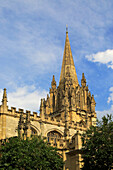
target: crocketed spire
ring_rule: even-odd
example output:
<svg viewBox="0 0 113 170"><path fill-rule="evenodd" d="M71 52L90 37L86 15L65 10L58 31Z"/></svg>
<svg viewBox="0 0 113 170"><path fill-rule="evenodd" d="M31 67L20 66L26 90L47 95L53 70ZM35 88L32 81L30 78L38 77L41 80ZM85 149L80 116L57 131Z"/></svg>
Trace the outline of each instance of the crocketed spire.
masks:
<svg viewBox="0 0 113 170"><path fill-rule="evenodd" d="M68 31L66 27L66 36L65 45L63 59L61 72L60 77L60 83L64 82L64 81L66 78L67 77L73 80L72 81L74 87L78 86L78 80L76 72L74 63L72 54L71 50L70 41L69 43Z"/></svg>

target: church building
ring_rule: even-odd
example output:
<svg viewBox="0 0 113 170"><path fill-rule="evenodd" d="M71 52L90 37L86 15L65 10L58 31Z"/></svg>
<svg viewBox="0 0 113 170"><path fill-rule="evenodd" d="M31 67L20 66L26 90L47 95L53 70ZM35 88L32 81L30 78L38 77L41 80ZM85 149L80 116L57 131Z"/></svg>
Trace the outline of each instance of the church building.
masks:
<svg viewBox="0 0 113 170"><path fill-rule="evenodd" d="M75 67L74 63L71 49L68 34L68 30L66 30L66 37L63 58L61 71L60 78L58 86L56 85L55 76L53 76L49 93L46 98L41 99L40 112L39 116L36 112L31 113L28 109L25 113L23 109L17 109L14 107L9 108L7 104L7 94L6 89L4 89L2 103L0 106L0 139L3 140L15 136L20 136L24 138L29 137L32 135L37 136L41 135L45 140L53 146L56 146L61 154L63 155L63 159L65 163L64 170L80 170L81 166L80 159L81 161L81 154L80 150L82 145L81 139L81 135L91 126L95 126L96 120L95 105L96 105L94 97L89 90L88 86L86 84L86 80L83 72L82 75L81 84L79 84Z"/></svg>

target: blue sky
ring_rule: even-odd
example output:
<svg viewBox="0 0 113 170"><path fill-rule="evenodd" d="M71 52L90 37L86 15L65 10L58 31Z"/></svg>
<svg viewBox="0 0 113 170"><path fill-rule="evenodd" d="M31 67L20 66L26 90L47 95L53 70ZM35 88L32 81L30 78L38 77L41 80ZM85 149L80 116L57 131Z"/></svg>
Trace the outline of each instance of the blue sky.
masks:
<svg viewBox="0 0 113 170"><path fill-rule="evenodd" d="M80 83L83 71L84 73L91 93L94 94L96 102L96 109L98 118L99 118L108 113L113 113L113 1L99 0L86 0L64 0L22 0L0 0L0 97L2 100L3 88L7 88L8 98L8 105L26 109L34 111L39 111L40 98L44 98L49 91L51 83L53 73L54 74L58 85L59 81L64 48L65 40L66 24L68 24L69 37L73 56L79 82Z"/></svg>

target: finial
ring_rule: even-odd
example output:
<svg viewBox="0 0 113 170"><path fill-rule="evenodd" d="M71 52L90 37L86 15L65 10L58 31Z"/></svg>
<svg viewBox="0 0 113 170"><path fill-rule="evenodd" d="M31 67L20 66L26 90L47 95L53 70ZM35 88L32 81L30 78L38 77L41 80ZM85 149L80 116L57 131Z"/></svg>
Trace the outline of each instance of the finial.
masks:
<svg viewBox="0 0 113 170"><path fill-rule="evenodd" d="M6 88L4 88L4 91L3 96L6 97Z"/></svg>
<svg viewBox="0 0 113 170"><path fill-rule="evenodd" d="M43 108L44 101L45 100L41 99L41 105Z"/></svg>
<svg viewBox="0 0 113 170"><path fill-rule="evenodd" d="M49 99L49 94L47 94L47 99Z"/></svg>
<svg viewBox="0 0 113 170"><path fill-rule="evenodd" d="M68 25L66 23L66 33L68 33Z"/></svg>
<svg viewBox="0 0 113 170"><path fill-rule="evenodd" d="M82 75L82 79L86 78L85 77L83 72Z"/></svg>
<svg viewBox="0 0 113 170"><path fill-rule="evenodd" d="M53 78L52 81L55 81L55 76L53 74Z"/></svg>
<svg viewBox="0 0 113 170"><path fill-rule="evenodd" d="M89 96L91 99L91 92L89 90Z"/></svg>
<svg viewBox="0 0 113 170"><path fill-rule="evenodd" d="M94 95L92 95L91 100L92 103L95 103Z"/></svg>

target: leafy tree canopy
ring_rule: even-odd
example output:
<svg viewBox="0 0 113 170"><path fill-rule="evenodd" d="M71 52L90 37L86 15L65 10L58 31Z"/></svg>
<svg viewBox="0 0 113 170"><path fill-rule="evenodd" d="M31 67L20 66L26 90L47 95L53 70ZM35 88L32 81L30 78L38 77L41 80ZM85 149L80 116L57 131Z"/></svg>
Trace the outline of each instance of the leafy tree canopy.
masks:
<svg viewBox="0 0 113 170"><path fill-rule="evenodd" d="M111 115L107 115L105 118L105 115L102 119L102 121L97 121L97 125L96 127L92 127L88 130L87 131L82 137L83 147L82 149L83 153L83 161L84 165L82 169L85 170L110 170L113 164L112 165L113 161L113 124L112 117Z"/></svg>
<svg viewBox="0 0 113 170"><path fill-rule="evenodd" d="M8 140L8 142L4 142L4 143L1 147L0 152L1 150L0 165L0 169L8 169L8 170L12 169L19 170L17 169L24 170L22 169L29 170L33 169L44 170L61 170L63 167L63 161L60 155L58 154L57 149L47 145L41 138L42 137L35 137L31 139L21 140L23 139L13 137Z"/></svg>

